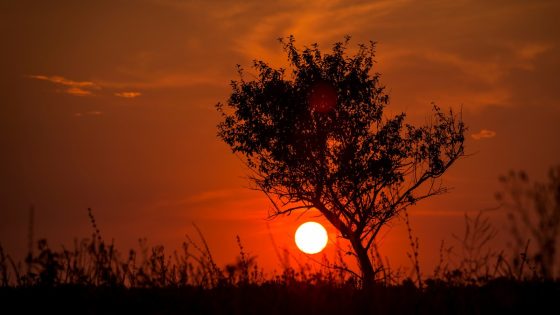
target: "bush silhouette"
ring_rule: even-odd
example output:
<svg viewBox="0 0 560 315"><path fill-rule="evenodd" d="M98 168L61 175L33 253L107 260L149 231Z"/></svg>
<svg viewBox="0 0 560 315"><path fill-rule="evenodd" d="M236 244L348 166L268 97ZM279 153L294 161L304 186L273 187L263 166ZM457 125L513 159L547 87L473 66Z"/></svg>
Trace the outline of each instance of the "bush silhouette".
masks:
<svg viewBox="0 0 560 315"><path fill-rule="evenodd" d="M555 278L559 270L557 264L557 250L560 233L560 166L550 168L548 175L548 182L531 182L527 174L523 171L517 172L512 171L506 176L502 176L500 180L504 187L504 191L498 193L496 197L508 210L508 217L517 258L514 262L517 268L529 258L537 265L536 276L550 280ZM526 257L530 243L535 244L531 257Z"/></svg>

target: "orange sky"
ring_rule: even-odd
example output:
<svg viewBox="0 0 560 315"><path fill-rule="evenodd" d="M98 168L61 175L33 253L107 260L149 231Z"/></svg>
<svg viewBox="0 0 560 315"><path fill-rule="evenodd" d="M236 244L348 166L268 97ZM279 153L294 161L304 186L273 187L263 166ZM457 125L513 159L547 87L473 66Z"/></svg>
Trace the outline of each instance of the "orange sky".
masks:
<svg viewBox="0 0 560 315"><path fill-rule="evenodd" d="M236 78L236 63L248 68L255 57L279 66L286 62L277 38L294 33L299 46L317 42L324 51L346 34L352 35L352 44L373 40L378 42L378 69L392 97L389 112L407 111L412 121L423 121L433 100L442 107L462 108L469 131L465 149L470 156L459 161L444 178L454 189L451 193L428 200L411 209L411 222L420 242L421 258L428 271L437 259L440 242L462 232L463 214L497 206L493 195L499 188L497 177L511 169L525 169L534 177L542 179L548 167L560 162L560 33L560 4L556 1L341 1L211 1L148 0L142 1L1 1L0 6L0 146L0 242L17 256L24 252L27 242L27 214L30 203L36 206L35 236L48 238L54 247L91 233L86 209L91 206L105 238L114 238L121 249L134 246L140 236L176 249L187 233L193 235L192 221L203 230L220 263L233 262L237 250L234 236L239 235L247 249L269 268L279 268L270 238L280 247L294 248L292 237L297 225L305 221L296 215L267 222L268 201L261 194L248 190L243 165L216 136L217 115L214 104L227 98L230 80ZM406 265L408 244L402 222L396 221L380 241L383 252L397 265ZM499 230L504 235L500 212L493 212ZM336 240L336 233L330 228L331 237Z"/></svg>

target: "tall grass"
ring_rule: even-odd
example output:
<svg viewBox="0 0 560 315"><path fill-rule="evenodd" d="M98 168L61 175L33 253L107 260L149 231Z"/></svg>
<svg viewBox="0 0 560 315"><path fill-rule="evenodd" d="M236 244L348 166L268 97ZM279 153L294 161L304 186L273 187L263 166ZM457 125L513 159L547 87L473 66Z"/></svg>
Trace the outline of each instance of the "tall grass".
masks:
<svg viewBox="0 0 560 315"><path fill-rule="evenodd" d="M361 287L360 276L349 268L344 258L348 255L339 247L335 260L330 262L325 256L320 260L311 258L305 263L298 262L296 269L288 263L290 254L286 249L281 253L275 249L283 269L268 274L258 264L256 257L248 255L243 246L241 239L237 237L239 252L235 262L221 267L215 262L210 248L200 229L195 224L196 238L188 236L179 249L168 253L162 245L148 246L147 239L138 239L139 250L131 249L126 252L117 251L114 241L107 242L103 237L91 209L87 209L93 233L90 238L75 240L71 248L52 249L44 238L33 244L33 207L30 212L29 250L23 262L16 260L6 253L0 243L0 287L55 287L73 285L92 287L151 288L169 288L196 287L206 289L225 287L241 287L271 285L325 286L357 289ZM455 246L448 246L442 241L439 262L430 277L421 273L419 259L419 239L414 237L408 214L404 217L407 228L411 251L407 254L412 264L408 277L403 277L403 269L391 270L388 259L383 260L377 246L372 246L371 256L376 270L378 284L385 287L401 285L412 285L421 289L425 286L441 285L450 286L482 286L498 279L514 281L532 281L555 280L540 267L538 257L528 255L529 239L522 251L516 250L508 256L503 249L496 251L490 244L498 233L485 214L481 212L474 216L465 215L465 232L460 236L454 234Z"/></svg>
<svg viewBox="0 0 560 315"><path fill-rule="evenodd" d="M116 314L120 313L161 314L191 313L210 314L360 314L364 313L387 314L494 314L539 313L554 307L560 290L560 282L546 282L529 254L523 257L524 263L518 266L510 262L515 258L491 250L489 242L496 235L483 214L465 218L466 232L456 239L457 247L449 247L442 243L439 264L430 278L420 273L418 239L414 237L409 223L410 256L412 264L408 277L402 277L402 270L393 271L375 247L373 254L378 277L377 285L366 290L361 289L360 278L345 265L343 257L346 253L339 251L337 261L322 260L296 264L294 269L285 259L291 254L285 250L277 256L285 262L279 272L265 273L254 256L249 255L238 236L237 241L239 253L234 263L220 266L215 262L211 251L201 231L195 226L195 238L187 237L179 250L168 252L161 246L149 246L146 239L139 239L139 249L120 252L113 241L106 242L89 209L93 232L91 237L75 241L72 248L52 249L46 240L38 240L23 263L17 262L0 247L0 310L14 309L21 313L55 312L59 313Z"/></svg>
<svg viewBox="0 0 560 315"><path fill-rule="evenodd" d="M108 242L103 238L92 211L88 208L88 213L93 230L92 237L74 241L73 248L52 249L45 238L38 240L35 248L30 249L24 264L16 261L6 253L0 243L0 285L4 287L52 287L70 285L77 285L102 287L151 288L174 288L187 287L214 288L228 286L245 286L269 284L281 284L286 285L300 283L311 285L324 284L357 286L358 282L355 276L347 271L347 266L330 262L326 258L322 260L318 269L309 263L301 264L295 269L286 264L282 271L267 274L258 265L255 257L247 255L242 244L241 239L237 237L239 252L236 263L221 267L216 263L202 232L195 226L197 240L187 236L180 249L168 252L160 245L148 247L146 239L138 239L139 250L130 249L127 253L117 250L114 241Z"/></svg>

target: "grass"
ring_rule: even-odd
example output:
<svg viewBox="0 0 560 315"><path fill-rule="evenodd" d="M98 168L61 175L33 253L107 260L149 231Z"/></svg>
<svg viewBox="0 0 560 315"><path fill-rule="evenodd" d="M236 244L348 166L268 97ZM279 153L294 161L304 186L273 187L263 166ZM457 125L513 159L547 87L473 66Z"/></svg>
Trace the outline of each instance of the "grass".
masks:
<svg viewBox="0 0 560 315"><path fill-rule="evenodd" d="M19 313L44 312L95 314L120 314L124 313L167 314L189 313L200 314L348 314L372 313L393 314L457 314L534 313L556 305L556 300L560 295L560 283L539 275L535 262L525 253L508 259L503 252L494 253L488 245L495 233L489 222L480 214L474 217L466 216L464 236L456 236L457 248L446 247L442 242L440 262L430 277L421 274L418 261L418 239L414 237L407 218L411 252L409 256L413 265L410 277L403 277L383 264L378 252L373 254L381 271L378 285L367 290L361 288L359 277L349 271L341 258L338 262L320 261L319 268L306 264L293 268L286 265L282 271L266 274L254 257L248 255L238 237L239 254L236 263L221 267L216 264L202 233L197 229L197 240L188 237L179 250L169 253L161 246L148 247L144 239L139 240L140 250L118 251L113 242L107 243L102 236L92 212L88 209L93 231L92 237L74 242L73 248L52 249L46 240L38 240L24 261L16 261L0 248L0 304L3 310L15 310ZM523 263L509 263L520 259Z"/></svg>
<svg viewBox="0 0 560 315"><path fill-rule="evenodd" d="M132 249L123 253L118 250L113 242L107 243L102 236L91 210L88 210L93 232L92 236L75 242L72 249L63 247L58 250L52 249L44 238L38 241L35 249L31 248L24 262L16 261L0 247L0 287L9 287L22 288L76 286L92 287L137 288L153 289L158 288L180 288L191 287L205 289L229 287L242 287L268 284L277 285L307 284L314 285L332 284L333 287L346 286L358 287L358 281L354 274L347 272L348 267L343 264L334 264L327 261L320 262L321 268L314 268L309 264L302 264L296 269L286 265L280 273L267 274L259 267L255 258L246 254L240 238L236 237L239 251L236 263L220 267L215 262L210 249L201 231L195 226L198 236L198 240L189 237L182 243L181 248L170 253L166 252L164 246L147 247L147 239L139 239L140 250Z"/></svg>

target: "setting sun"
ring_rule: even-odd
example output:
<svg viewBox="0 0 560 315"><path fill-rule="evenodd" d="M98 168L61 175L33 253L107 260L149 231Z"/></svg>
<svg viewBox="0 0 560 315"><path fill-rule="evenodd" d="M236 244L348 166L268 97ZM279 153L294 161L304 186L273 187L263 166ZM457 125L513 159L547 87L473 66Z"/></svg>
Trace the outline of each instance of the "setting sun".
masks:
<svg viewBox="0 0 560 315"><path fill-rule="evenodd" d="M320 224L316 222L306 222L298 227L295 234L295 241L298 248L303 252L309 254L315 254L321 252L325 247L327 243L328 239L327 233L324 227Z"/></svg>

